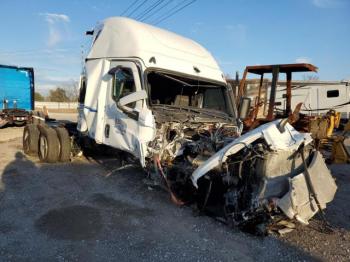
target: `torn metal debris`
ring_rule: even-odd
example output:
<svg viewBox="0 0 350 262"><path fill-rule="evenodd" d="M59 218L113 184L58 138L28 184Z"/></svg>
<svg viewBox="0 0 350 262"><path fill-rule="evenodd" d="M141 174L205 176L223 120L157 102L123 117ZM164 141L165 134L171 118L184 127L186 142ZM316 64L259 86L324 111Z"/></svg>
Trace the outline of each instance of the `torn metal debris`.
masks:
<svg viewBox="0 0 350 262"><path fill-rule="evenodd" d="M283 217L305 225L317 212L326 208L326 204L333 200L337 187L320 153L314 149L313 141L309 133L299 133L289 124L280 120L276 120L238 137L237 128L223 126L197 125L190 125L184 126L178 123L170 122L162 124L155 145L164 145L157 149L152 148L157 164L152 167L162 173L168 184L172 195L178 203L196 203L199 209L215 215L224 217L228 223L254 233L265 234L269 226ZM289 229L280 231L286 233Z"/></svg>

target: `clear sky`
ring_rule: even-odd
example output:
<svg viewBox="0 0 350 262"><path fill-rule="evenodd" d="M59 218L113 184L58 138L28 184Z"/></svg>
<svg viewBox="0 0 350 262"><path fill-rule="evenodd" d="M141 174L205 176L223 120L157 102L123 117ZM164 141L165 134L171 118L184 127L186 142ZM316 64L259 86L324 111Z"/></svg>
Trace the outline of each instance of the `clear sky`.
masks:
<svg viewBox="0 0 350 262"><path fill-rule="evenodd" d="M241 73L247 65L304 62L310 62L319 67L318 77L322 80L335 80L350 79L350 0L198 0L173 16L156 25L196 40L212 53L226 74L234 75L235 70ZM40 92L59 85L63 85L80 78L82 50L88 49L90 39L84 32L93 28L97 22L107 17L121 15L134 0L127 1L115 0L34 0L30 1L20 0L2 0L0 10L0 29L1 33L0 50L0 64L9 64L34 67L36 76L36 87ZM189 2L192 0L163 0L164 8L150 15L144 22L153 24L178 4ZM136 10L130 9L126 14L133 18L138 17L157 0L139 0L133 7L144 3Z"/></svg>

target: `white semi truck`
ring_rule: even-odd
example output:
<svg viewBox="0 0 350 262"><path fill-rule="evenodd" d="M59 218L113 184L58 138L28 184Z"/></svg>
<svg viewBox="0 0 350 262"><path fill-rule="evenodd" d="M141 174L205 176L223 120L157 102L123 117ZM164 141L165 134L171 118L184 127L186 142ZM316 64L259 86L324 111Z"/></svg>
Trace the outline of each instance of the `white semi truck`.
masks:
<svg viewBox="0 0 350 262"><path fill-rule="evenodd" d="M242 135L242 123L239 119L230 87L226 82L223 74L212 55L198 43L170 32L126 18L117 17L106 19L92 31L93 42L85 63L80 85L78 125L64 125L59 122L45 122L25 126L23 137L24 152L38 156L44 162L68 161L73 158L77 148L84 149L88 143L107 146L131 154L152 177L159 176L176 204L196 203L201 211L214 210L231 224L246 228L256 228L273 223L275 218L280 216L306 224L315 213L323 210L334 197L336 185L320 153L315 151L310 134L298 132L284 120L269 123Z"/></svg>

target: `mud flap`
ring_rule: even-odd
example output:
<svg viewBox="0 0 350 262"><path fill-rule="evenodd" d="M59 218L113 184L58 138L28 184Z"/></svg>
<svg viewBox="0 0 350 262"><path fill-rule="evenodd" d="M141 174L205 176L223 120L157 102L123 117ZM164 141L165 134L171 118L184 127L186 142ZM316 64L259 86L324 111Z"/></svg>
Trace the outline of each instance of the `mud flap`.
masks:
<svg viewBox="0 0 350 262"><path fill-rule="evenodd" d="M289 180L289 192L276 202L278 206L285 214L285 215L291 219L295 219L304 224L308 224L308 220L312 218L318 211L318 207L314 197L316 197L322 209L326 208L326 204L333 200L337 189L335 182L322 157L321 153L317 151L314 154L311 162L308 168L310 175L311 183L315 192L315 196L312 195L304 174L304 172L290 179Z"/></svg>

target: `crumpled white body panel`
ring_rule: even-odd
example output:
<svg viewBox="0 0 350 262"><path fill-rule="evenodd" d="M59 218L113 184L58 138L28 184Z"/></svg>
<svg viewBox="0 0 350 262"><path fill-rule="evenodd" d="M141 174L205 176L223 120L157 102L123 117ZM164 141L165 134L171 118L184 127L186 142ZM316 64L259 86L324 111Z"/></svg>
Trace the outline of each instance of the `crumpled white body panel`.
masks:
<svg viewBox="0 0 350 262"><path fill-rule="evenodd" d="M198 189L197 180L203 176L211 170L219 166L224 162L225 162L228 156L235 154L245 147L248 146L255 141L261 138L263 138L269 146L271 150L277 151L280 150L285 150L296 151L303 142L305 145L309 144L312 140L310 133L300 133L287 123L284 128L284 132L281 132L278 127L279 123L283 120L277 120L263 125L247 133L236 139L219 151L211 157L194 171L191 177L192 183Z"/></svg>
<svg viewBox="0 0 350 262"><path fill-rule="evenodd" d="M314 193L308 184L305 172L298 175L292 178L289 178L289 191L282 198L277 200L277 206L291 219L295 218L300 222L304 224L308 224L308 220L321 209L325 209L327 203L331 202L334 198L337 188L334 180L324 161L320 152L315 152L312 160L308 168L308 171L310 175L310 182L314 191ZM319 205L319 207L316 201L317 198Z"/></svg>

